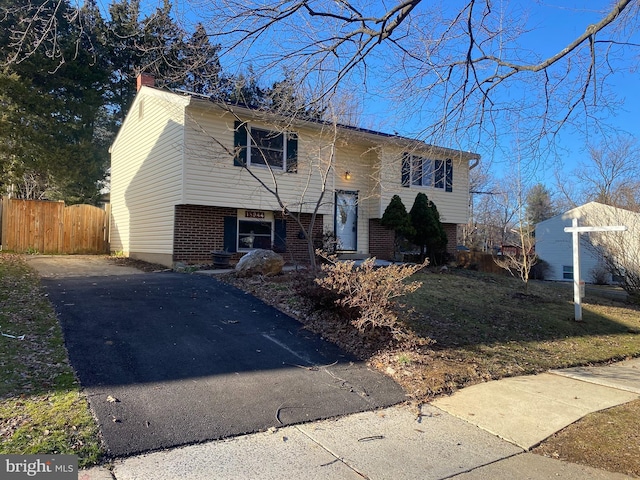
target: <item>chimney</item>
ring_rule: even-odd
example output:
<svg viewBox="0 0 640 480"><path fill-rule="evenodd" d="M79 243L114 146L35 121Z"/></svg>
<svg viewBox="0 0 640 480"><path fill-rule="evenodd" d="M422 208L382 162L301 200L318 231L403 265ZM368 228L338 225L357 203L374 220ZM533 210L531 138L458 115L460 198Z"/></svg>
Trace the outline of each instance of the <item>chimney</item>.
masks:
<svg viewBox="0 0 640 480"><path fill-rule="evenodd" d="M137 83L137 91L139 91L140 90L142 86L154 87L155 85L155 79L153 75L145 73L141 73L136 77Z"/></svg>

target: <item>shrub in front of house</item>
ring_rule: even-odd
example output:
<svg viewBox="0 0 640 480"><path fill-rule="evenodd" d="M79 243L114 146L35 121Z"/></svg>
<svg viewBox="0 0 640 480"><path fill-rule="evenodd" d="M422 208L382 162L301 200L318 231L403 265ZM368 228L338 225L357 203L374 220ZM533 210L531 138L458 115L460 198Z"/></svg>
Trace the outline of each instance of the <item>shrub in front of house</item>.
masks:
<svg viewBox="0 0 640 480"><path fill-rule="evenodd" d="M540 280L544 280L548 277L551 272L551 267L549 263L543 260L536 256L536 260L532 267L531 267L529 275L531 279Z"/></svg>
<svg viewBox="0 0 640 480"><path fill-rule="evenodd" d="M428 260L421 264L394 264L382 267L375 267L375 258L368 258L358 265L353 261L340 261L334 256L327 256L328 262L322 265L322 276L314 280L318 285L337 294L336 305L351 310L355 313L351 323L362 332L371 329L386 327L395 332L398 319L397 313L399 305L396 300L402 296L415 291L421 286L421 282L405 282L408 278L418 271L427 266Z"/></svg>

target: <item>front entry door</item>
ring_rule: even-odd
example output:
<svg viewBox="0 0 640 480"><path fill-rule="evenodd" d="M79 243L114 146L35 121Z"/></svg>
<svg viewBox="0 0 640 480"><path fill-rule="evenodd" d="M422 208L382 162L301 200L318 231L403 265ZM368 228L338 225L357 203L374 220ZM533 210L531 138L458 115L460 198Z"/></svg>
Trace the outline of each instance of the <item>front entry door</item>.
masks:
<svg viewBox="0 0 640 480"><path fill-rule="evenodd" d="M344 251L357 251L357 223L358 217L357 206L358 192L350 191L337 191L336 195L334 220L335 224L335 231L337 243L337 250Z"/></svg>

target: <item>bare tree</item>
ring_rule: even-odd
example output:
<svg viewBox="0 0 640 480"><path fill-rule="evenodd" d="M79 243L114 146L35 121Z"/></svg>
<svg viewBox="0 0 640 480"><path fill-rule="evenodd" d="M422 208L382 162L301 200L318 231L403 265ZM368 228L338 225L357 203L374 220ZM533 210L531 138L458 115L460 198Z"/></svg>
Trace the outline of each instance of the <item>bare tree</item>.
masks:
<svg viewBox="0 0 640 480"><path fill-rule="evenodd" d="M635 138L627 135L618 134L614 137L597 145L589 146L588 150L590 159L581 161L571 175L576 181L567 183L566 178L558 182L559 187L565 197L570 200L573 206L592 201L640 212L640 149ZM580 187L570 190L570 184L574 184Z"/></svg>
<svg viewBox="0 0 640 480"><path fill-rule="evenodd" d="M597 121L596 111L611 107L614 98L606 87L608 78L640 45L636 37L639 2L632 0L616 0L607 9L592 15L583 32L548 54L521 48L525 37L532 28L528 21L528 10L520 2L495 4L489 0L468 0L455 6L446 1L403 0L390 4L357 0L318 0L313 2L296 0L274 0L267 2L247 0L182 0L180 11L197 9L200 20L224 47L220 56L267 69L276 65L290 68L318 87L318 97L329 95L352 83L371 89L374 81L383 83L381 90L394 93L399 108L420 112L425 126L420 138L447 138L450 144L465 145L487 142L486 133L496 135L500 124L508 126L515 118L527 122L533 149L540 149L540 140L556 133L563 125ZM56 7L66 0L39 0L42 8L29 10L30 2L26 0L11 8L31 12L21 23L12 27L8 37L16 54L10 61L16 61L42 47L52 55L60 55L56 39ZM33 37L31 32L37 32L37 39L25 45L24 39Z"/></svg>
<svg viewBox="0 0 640 480"><path fill-rule="evenodd" d="M590 113L611 103L607 90L600 88L621 57L638 44L633 44L638 3L631 0L618 0L585 28L584 32L565 44L557 46L556 54L546 55L520 48L524 37L529 31L527 11L518 4L501 3L499 7L489 0L469 0L454 8L449 2L428 2L420 0L402 0L389 6L355 0L337 2L326 0L313 2L290 0L267 2L217 0L211 3L216 23L221 26L219 35L230 52L252 50L252 60L266 68L283 63L315 82L322 78L325 94L329 94L350 81L389 80L383 88L394 91L401 106L422 112L425 126L422 137L441 139L456 132L453 142L476 143L487 131L496 133L499 122L527 118L529 130L537 139L556 132L567 122L580 120L579 113ZM276 51L265 52L258 47L271 41L278 44Z"/></svg>
<svg viewBox="0 0 640 480"><path fill-rule="evenodd" d="M503 208L512 215L504 227L505 239L509 238L508 242L503 243L500 254L494 257L495 264L506 270L513 276L518 276L524 285L525 294L527 294L531 270L537 260L534 248L535 244L534 227L529 221L527 199L528 185L531 179L531 172L528 165L520 155L519 144L517 144L515 149L517 162L510 179L504 182L506 187L504 198L508 199Z"/></svg>

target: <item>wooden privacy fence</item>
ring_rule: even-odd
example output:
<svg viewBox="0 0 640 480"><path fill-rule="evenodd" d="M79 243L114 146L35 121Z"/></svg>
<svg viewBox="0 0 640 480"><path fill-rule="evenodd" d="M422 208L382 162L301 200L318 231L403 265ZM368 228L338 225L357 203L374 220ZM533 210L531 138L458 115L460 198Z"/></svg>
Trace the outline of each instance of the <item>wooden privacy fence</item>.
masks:
<svg viewBox="0 0 640 480"><path fill-rule="evenodd" d="M492 254L479 252L458 252L457 257L457 264L463 267L490 273L505 274L505 270L497 265L494 260Z"/></svg>
<svg viewBox="0 0 640 480"><path fill-rule="evenodd" d="M61 254L100 254L109 252L109 230L110 204L104 209L89 205L79 205L65 206L64 202L13 199L8 197L3 197L0 210L2 249L22 253Z"/></svg>

